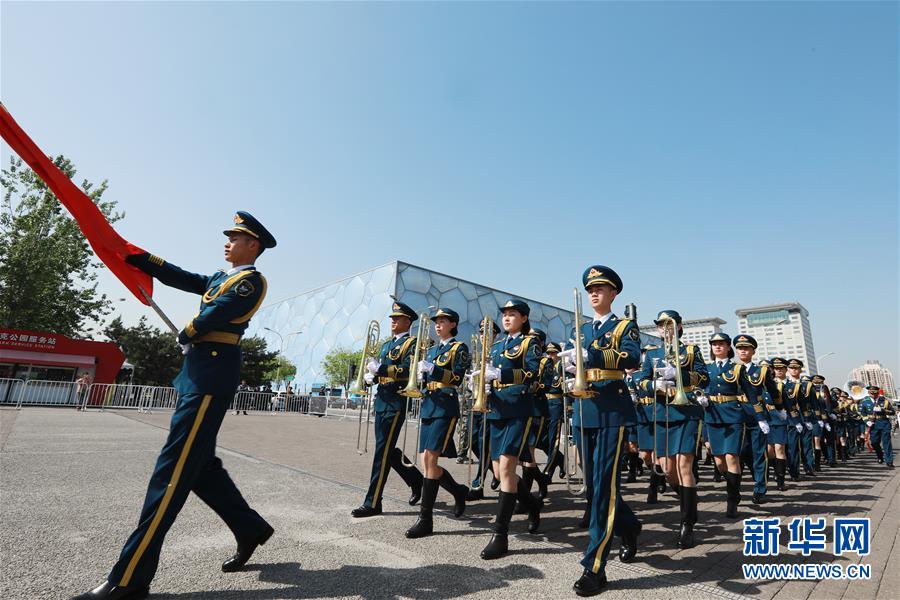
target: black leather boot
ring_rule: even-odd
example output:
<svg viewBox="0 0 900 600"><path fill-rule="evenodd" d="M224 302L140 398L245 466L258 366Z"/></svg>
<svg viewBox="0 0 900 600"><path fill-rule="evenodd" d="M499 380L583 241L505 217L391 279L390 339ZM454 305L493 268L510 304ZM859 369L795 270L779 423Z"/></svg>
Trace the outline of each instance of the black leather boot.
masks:
<svg viewBox="0 0 900 600"><path fill-rule="evenodd" d="M433 509L440 481L426 478L423 483L419 517L414 525L406 531L405 536L411 539L419 538L430 536L433 532Z"/></svg>
<svg viewBox="0 0 900 600"><path fill-rule="evenodd" d="M697 520L697 487L681 487L682 509L682 521L677 544L678 548L685 549L694 547L695 543L693 528Z"/></svg>
<svg viewBox="0 0 900 600"><path fill-rule="evenodd" d="M640 522L638 522L638 527L634 530L623 534L622 537L619 553L620 562L630 562L635 558L637 551L637 539L642 530L642 526Z"/></svg>
<svg viewBox="0 0 900 600"><path fill-rule="evenodd" d="M485 560L491 560L500 558L508 552L508 538L509 522L511 520L516 501L516 494L499 491L498 510L494 526L494 532L490 541L482 551L480 557Z"/></svg>
<svg viewBox="0 0 900 600"><path fill-rule="evenodd" d="M784 459L774 458L774 466L777 489L780 491L786 491L787 488L785 484L786 460Z"/></svg>
<svg viewBox="0 0 900 600"><path fill-rule="evenodd" d="M72 600L143 600L149 596L149 586L134 587L130 586L126 587L113 585L107 581L90 591L72 598Z"/></svg>
<svg viewBox="0 0 900 600"><path fill-rule="evenodd" d="M637 466L638 458L636 453L629 453L628 456L629 463L628 464L628 473L626 481L627 483L631 483L636 482L637 476Z"/></svg>
<svg viewBox="0 0 900 600"><path fill-rule="evenodd" d="M457 483L445 468L439 480L440 487L451 494L454 498L454 516L459 517L464 514L466 507L466 501L468 496L469 490L467 486Z"/></svg>
<svg viewBox="0 0 900 600"><path fill-rule="evenodd" d="M722 474L718 467L714 465L714 482L719 483L722 481Z"/></svg>
<svg viewBox="0 0 900 600"><path fill-rule="evenodd" d="M740 495L741 475L737 473L726 472L724 475L726 480L727 490L727 495L726 516L730 518L738 518L737 507L740 501Z"/></svg>
<svg viewBox="0 0 900 600"><path fill-rule="evenodd" d="M548 494L548 485L550 480L550 476L545 476L537 466L528 468L532 471L531 479L537 482L539 490L539 497L542 499L546 498Z"/></svg>
<svg viewBox="0 0 900 600"><path fill-rule="evenodd" d="M540 524L540 518L543 501L531 494L529 490L520 478L517 491L517 498L520 505L525 507L529 521L528 531L533 534L538 531Z"/></svg>
<svg viewBox="0 0 900 600"><path fill-rule="evenodd" d="M221 568L223 572L233 572L240 571L250 558L258 546L264 545L273 534L274 530L270 525L266 524L264 529L255 540L248 542L238 543L236 553L222 564Z"/></svg>
<svg viewBox="0 0 900 600"><path fill-rule="evenodd" d="M648 489L647 504L654 504L658 503L658 489L656 481L658 476L655 471L651 471L650 480Z"/></svg>
<svg viewBox="0 0 900 600"><path fill-rule="evenodd" d="M822 471L821 463L822 453L822 449L814 449L814 470L818 472Z"/></svg>
<svg viewBox="0 0 900 600"><path fill-rule="evenodd" d="M579 580L573 585L573 589L579 597L585 597L593 596L601 593L607 585L607 577L603 574L596 574L589 570L585 570Z"/></svg>

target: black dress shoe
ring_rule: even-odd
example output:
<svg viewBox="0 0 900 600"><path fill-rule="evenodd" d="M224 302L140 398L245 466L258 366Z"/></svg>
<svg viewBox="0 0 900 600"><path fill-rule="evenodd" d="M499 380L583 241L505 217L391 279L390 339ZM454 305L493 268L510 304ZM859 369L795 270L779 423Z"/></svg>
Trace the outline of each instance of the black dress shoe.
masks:
<svg viewBox="0 0 900 600"><path fill-rule="evenodd" d="M767 501L764 494L762 494L754 493L752 497L752 503L757 505L766 503Z"/></svg>
<svg viewBox="0 0 900 600"><path fill-rule="evenodd" d="M687 549L695 547L695 540L693 530L693 525L687 521L683 521L681 524L678 538L675 545L680 549Z"/></svg>
<svg viewBox="0 0 900 600"><path fill-rule="evenodd" d="M508 552L508 534L494 533L489 543L482 551L480 555L483 560L492 560L500 558Z"/></svg>
<svg viewBox="0 0 900 600"><path fill-rule="evenodd" d="M607 586L607 579L605 575L596 574L586 569L580 579L573 585L573 589L578 596L585 597L597 595Z"/></svg>
<svg viewBox="0 0 900 600"><path fill-rule="evenodd" d="M90 591L72 598L72 600L141 600L149 597L149 587L115 586L106 581L104 583Z"/></svg>
<svg viewBox="0 0 900 600"><path fill-rule="evenodd" d="M411 494L409 500L409 505L413 506L417 504L421 498L422 492L422 484L418 485L418 486L411 488Z"/></svg>
<svg viewBox="0 0 900 600"><path fill-rule="evenodd" d="M893 462L891 462L886 464L886 467L889 468L893 469L894 467L894 466Z"/></svg>
<svg viewBox="0 0 900 600"><path fill-rule="evenodd" d="M374 516L379 515L382 513L381 507L376 508L370 507L363 505L351 511L351 515L355 518L361 518Z"/></svg>
<svg viewBox="0 0 900 600"><path fill-rule="evenodd" d="M265 529L256 540L250 543L243 544L239 543L237 547L237 552L231 557L222 563L222 572L236 572L241 570L248 561L258 546L264 545L273 534L275 530L267 524Z"/></svg>
<svg viewBox="0 0 900 600"><path fill-rule="evenodd" d="M630 562L636 556L637 548L637 538L642 529L642 525L639 523L636 530L622 536L622 540L619 553L620 562Z"/></svg>
<svg viewBox="0 0 900 600"><path fill-rule="evenodd" d="M433 522L432 518L422 518L421 515L414 525L406 531L405 536L408 538L413 539L425 537L432 535L433 531Z"/></svg>
<svg viewBox="0 0 900 600"><path fill-rule="evenodd" d="M466 496L466 501L476 501L483 500L484 496L483 489L480 488L476 490L469 489Z"/></svg>

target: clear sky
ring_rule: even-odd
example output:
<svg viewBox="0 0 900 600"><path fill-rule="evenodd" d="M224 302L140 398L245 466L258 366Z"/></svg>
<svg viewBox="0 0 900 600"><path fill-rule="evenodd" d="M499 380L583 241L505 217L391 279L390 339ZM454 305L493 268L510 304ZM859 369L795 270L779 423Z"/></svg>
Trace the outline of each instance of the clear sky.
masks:
<svg viewBox="0 0 900 600"><path fill-rule="evenodd" d="M45 152L69 156L89 180L110 179L109 196L127 213L117 227L129 240L188 269L210 272L222 266L221 231L238 208L250 211L275 232L280 244L260 259L272 302L396 258L567 308L585 265L600 263L615 267L626 283L619 303L636 302L643 323L662 308L678 308L687 319L719 315L735 333L735 308L797 300L809 309L817 355L836 352L819 366L831 383L842 383L852 366L877 358L898 376L898 3L891 2L710 3L270 3L1 3L0 97ZM155 296L179 324L194 316L198 299L160 286ZM102 282L128 323L148 312L107 274Z"/></svg>

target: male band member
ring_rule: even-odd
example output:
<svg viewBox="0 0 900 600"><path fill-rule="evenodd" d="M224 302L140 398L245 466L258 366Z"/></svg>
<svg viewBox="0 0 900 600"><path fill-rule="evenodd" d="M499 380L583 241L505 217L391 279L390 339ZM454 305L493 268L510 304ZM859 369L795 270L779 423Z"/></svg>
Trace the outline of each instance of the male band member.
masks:
<svg viewBox="0 0 900 600"><path fill-rule="evenodd" d="M815 424L814 406L811 396L812 384L807 377L800 375L805 364L797 358L788 360L788 376L790 381L795 384L791 394L799 408L804 429L800 434L800 459L803 465L805 476L816 477L814 470L813 435Z"/></svg>
<svg viewBox="0 0 900 600"><path fill-rule="evenodd" d="M536 378L542 350L534 337L528 335L530 328L529 320L530 308L524 301L511 299L501 308L503 328L507 335L504 339L497 340L491 349L491 364L486 367L484 385L490 386L488 423L490 428L491 457L494 463L494 470L500 477L500 490L493 536L481 553L481 559L492 560L504 556L508 550L508 534L509 524L517 501L525 507L529 516L528 533L536 533L539 527L542 501L529 493L516 471L519 461L527 458L529 435L533 422L533 397L529 389Z"/></svg>
<svg viewBox="0 0 900 600"><path fill-rule="evenodd" d="M783 440L781 434L785 433L787 415L781 408L781 398L769 365L760 366L752 361L757 348L757 341L751 335L741 334L736 336L734 344L739 359L745 366L749 381L756 391L760 400L759 405L743 404L746 420L748 434L745 439L745 446L749 446L751 470L754 478L754 485L752 501L755 505L763 503L767 490L767 482L768 462L767 458L768 436L772 435L776 421L783 431L773 434ZM780 463L776 462L776 478ZM784 471L782 464L781 477L783 482ZM758 405L760 413L755 414Z"/></svg>
<svg viewBox="0 0 900 600"><path fill-rule="evenodd" d="M226 231L225 258L233 268L207 276L188 272L146 252L126 257L127 262L172 287L202 295L200 311L177 336L185 355L182 369L173 382L179 396L167 440L160 453L148 487L138 526L128 539L117 562L104 583L75 600L134 600L148 597L150 583L154 576L165 536L192 490L224 520L237 540L237 553L221 565L224 572L239 571L258 547L270 538L274 530L256 511L250 508L215 454L216 435L234 397L240 375L241 357L240 339L265 296L266 280L253 265L264 249L276 246L275 238L247 212L238 212L234 219L234 226Z"/></svg>
<svg viewBox="0 0 900 600"><path fill-rule="evenodd" d="M568 362L574 363L576 353L581 353L584 360L585 374L592 396L578 398L572 423L584 428L585 446L580 453L586 480L590 471L593 488L592 508L589 528L590 538L587 550L581 562L583 573L573 587L578 596L592 596L600 593L607 585L605 567L614 533L621 535L620 560L627 562L635 558L641 525L621 495L620 464L626 428L636 423L635 409L625 381L625 370L639 367L641 354L639 328L631 319L620 319L612 313L612 303L624 286L619 274L605 265L592 265L585 270L582 280L593 310L593 321L580 324L583 346L565 352Z"/></svg>
<svg viewBox="0 0 900 600"><path fill-rule="evenodd" d="M748 402L754 406L754 418L758 420L758 427L764 431L769 428L762 415L764 408L759 402L756 390L750 383L744 365L731 361L734 356L729 335L719 332L710 337L711 352L714 359L708 366L709 382L707 386L708 404L701 400L706 409L705 421L717 469L723 472L726 479L727 491L726 517L737 518L737 506L741 500L740 491L742 471L740 461L740 451L746 432L747 419L742 404Z"/></svg>
<svg viewBox="0 0 900 600"><path fill-rule="evenodd" d="M709 376L699 346L679 343L677 358L665 356L665 347L646 351L641 371L634 376L639 389L654 396L656 422L654 443L658 464L663 469L662 483L668 478L680 499L681 525L676 543L679 548L692 548L695 544L693 527L697 520L697 487L693 470L694 458L701 430L700 423L703 416L703 408L696 403L704 386L709 382ZM660 312L655 322L659 336L663 338L674 319L680 338L683 331L681 315L676 311L667 309ZM677 390L675 365L670 363L671 358L678 362L685 393L692 402L686 405L670 404L675 398Z"/></svg>
<svg viewBox="0 0 900 600"><path fill-rule="evenodd" d="M559 469L560 477L566 476L563 471L564 457L559 449L560 435L564 418L563 381L559 366L559 353L561 349L560 345L554 342L548 342L546 352L552 363L549 367L553 372L553 378L551 386L547 391L548 411L547 442L545 449L548 459L544 472L548 483L551 481L555 470Z"/></svg>
<svg viewBox="0 0 900 600"><path fill-rule="evenodd" d="M869 394L861 403L860 414L866 419L869 435L869 440L877 455L879 463L884 463L889 468L893 468L893 451L891 437L891 426L890 419L895 413L893 406L889 400L882 396L880 387L876 385L871 385L866 388Z"/></svg>
<svg viewBox="0 0 900 600"><path fill-rule="evenodd" d="M434 326L439 342L429 349L424 360L418 362L417 371L420 379L425 383L426 391L422 401L420 437L418 444L425 473L419 519L406 533L407 538L418 538L431 535L433 531L433 508L439 487L443 488L455 498L454 514L457 518L465 512L468 487L457 483L449 472L437 464L440 456L451 458L457 455L454 441L455 427L460 411L458 389L471 362L466 344L455 339L460 315L450 308L438 308L433 318Z"/></svg>
<svg viewBox="0 0 900 600"><path fill-rule="evenodd" d="M368 385L378 384L375 399L375 426L376 442L370 484L363 505L350 512L354 518L368 517L381 514L383 491L389 471L388 466L396 471L411 490L409 505L415 505L422 495L423 476L396 445L407 414L409 400L399 393L406 385L416 366L410 365L412 353L417 339L409 335L411 325L417 318L415 311L406 304L394 301L389 317L392 337L382 345L378 359L371 358L367 361L364 379Z"/></svg>

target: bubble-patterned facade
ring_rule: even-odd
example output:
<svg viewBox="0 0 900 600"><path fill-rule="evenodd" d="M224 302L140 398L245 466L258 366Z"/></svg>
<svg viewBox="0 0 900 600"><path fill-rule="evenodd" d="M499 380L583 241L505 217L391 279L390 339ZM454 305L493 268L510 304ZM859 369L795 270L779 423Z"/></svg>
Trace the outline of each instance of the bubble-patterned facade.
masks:
<svg viewBox="0 0 900 600"><path fill-rule="evenodd" d="M266 339L270 348L278 349L282 341L272 330L277 331L284 340L283 354L297 367L295 389L308 390L326 380L320 362L333 349L341 347L352 350L361 348L369 321L375 319L381 324L382 338L389 332L389 314L393 296L420 312L430 306L451 308L460 314L459 339L468 341L485 314L499 320L499 308L508 298L520 296L473 283L399 261L395 261L291 298L263 306L253 318L247 336L257 335ZM530 318L533 325L547 332L550 340L561 341L572 324L573 312L524 298L531 308ZM417 330L414 323L412 333Z"/></svg>

